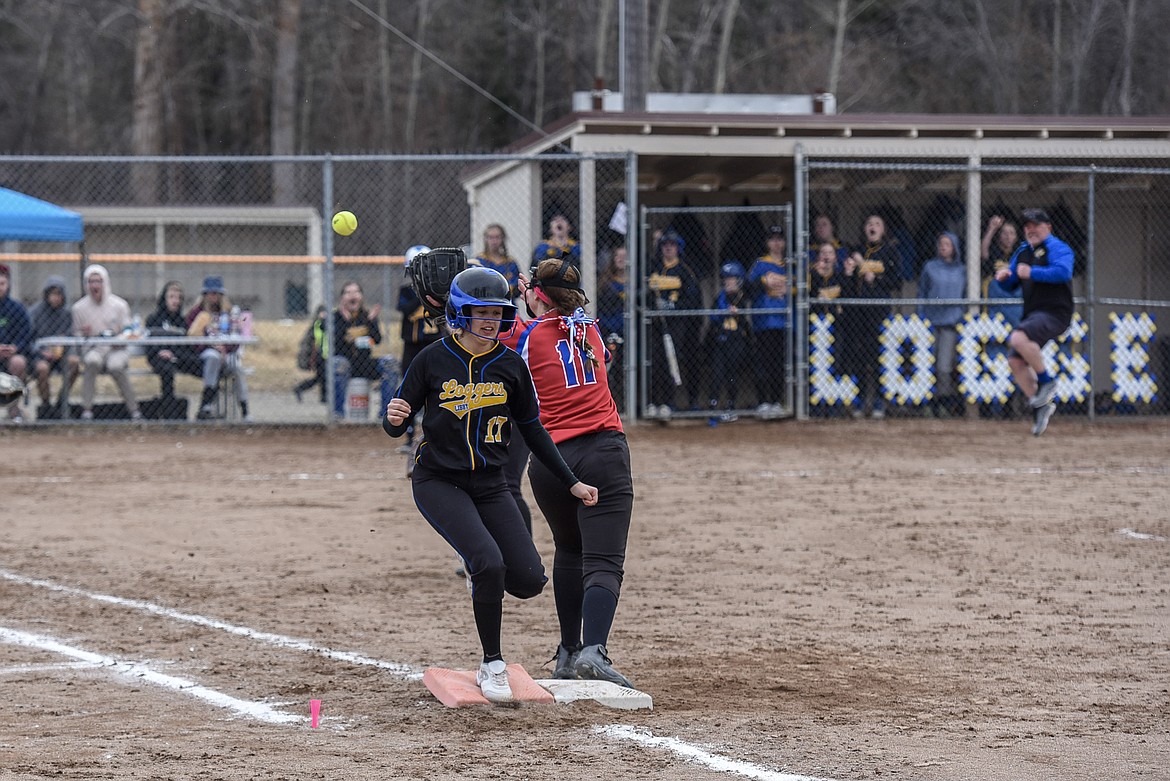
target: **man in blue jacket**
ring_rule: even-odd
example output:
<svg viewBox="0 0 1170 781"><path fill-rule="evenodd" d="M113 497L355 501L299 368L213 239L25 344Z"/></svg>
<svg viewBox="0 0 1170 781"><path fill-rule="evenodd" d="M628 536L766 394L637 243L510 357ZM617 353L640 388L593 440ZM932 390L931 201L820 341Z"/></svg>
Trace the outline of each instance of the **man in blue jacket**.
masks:
<svg viewBox="0 0 1170 781"><path fill-rule="evenodd" d="M1042 350L1046 343L1059 337L1070 325L1074 307L1071 283L1074 257L1070 247L1052 234L1051 220L1044 210L1033 208L1021 212L1025 240L1012 256L1009 266L996 272L996 278L1009 293L1022 287L1023 318L1009 337L1009 362L1018 388L1029 398L1034 422L1032 433L1037 436L1044 432L1055 409L1056 379L1046 371Z"/></svg>

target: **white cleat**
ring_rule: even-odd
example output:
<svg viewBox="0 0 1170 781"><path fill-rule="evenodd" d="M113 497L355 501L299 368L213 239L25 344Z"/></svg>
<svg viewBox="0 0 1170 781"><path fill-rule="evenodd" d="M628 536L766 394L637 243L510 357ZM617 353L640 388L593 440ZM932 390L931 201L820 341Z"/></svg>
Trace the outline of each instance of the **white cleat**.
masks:
<svg viewBox="0 0 1170 781"><path fill-rule="evenodd" d="M493 660L495 661L482 663L476 675L476 680L484 697L490 702L496 704L512 704L516 702L508 681L507 666L503 660Z"/></svg>

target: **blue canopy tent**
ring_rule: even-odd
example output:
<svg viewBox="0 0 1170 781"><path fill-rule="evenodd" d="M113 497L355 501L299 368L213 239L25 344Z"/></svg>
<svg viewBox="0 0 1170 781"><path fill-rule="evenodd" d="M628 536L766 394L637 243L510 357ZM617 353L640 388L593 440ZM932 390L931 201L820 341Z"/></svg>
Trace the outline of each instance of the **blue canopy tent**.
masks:
<svg viewBox="0 0 1170 781"><path fill-rule="evenodd" d="M81 215L48 202L8 189L0 188L0 240L51 242L82 242L84 235Z"/></svg>
<svg viewBox="0 0 1170 781"><path fill-rule="evenodd" d="M0 241L57 242L77 242L80 246L80 263L82 270L85 265L84 229L81 215L53 204L16 191L0 187Z"/></svg>

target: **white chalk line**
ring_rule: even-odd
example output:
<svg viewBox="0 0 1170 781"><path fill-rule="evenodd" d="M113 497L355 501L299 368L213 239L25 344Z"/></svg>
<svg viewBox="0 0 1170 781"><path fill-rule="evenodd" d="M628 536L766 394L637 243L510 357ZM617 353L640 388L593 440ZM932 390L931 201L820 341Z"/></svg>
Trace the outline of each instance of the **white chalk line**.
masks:
<svg viewBox="0 0 1170 781"><path fill-rule="evenodd" d="M21 675L31 673L58 672L71 670L94 669L101 665L81 661L45 664L22 664L4 668L0 668L0 675Z"/></svg>
<svg viewBox="0 0 1170 781"><path fill-rule="evenodd" d="M120 677L141 681L187 695L245 717L273 724L304 723L307 717L279 711L265 703L240 699L201 685L186 679L157 672L140 663L126 662L71 646L53 638L4 627L0 627L0 641L50 652L76 659L85 664L102 669Z"/></svg>
<svg viewBox="0 0 1170 781"><path fill-rule="evenodd" d="M906 472L907 477L919 474L935 477L998 476L1079 476L1087 475L1130 476L1170 476L1170 465L1154 466L1025 467L962 467L952 468L938 467ZM844 475L856 477L856 471L848 470L794 469L790 470L720 471L689 471L684 478L688 480L722 479L732 475L744 478L780 480L799 479L826 479ZM231 479L236 482L382 482L400 477L397 473L365 473L349 474L340 473L284 473L237 475ZM109 476L82 477L58 475L29 477L0 477L0 483L36 484L85 483L109 483ZM681 474L674 472L651 472L635 471L634 481L678 481ZM163 476L160 481L173 482L173 476Z"/></svg>
<svg viewBox="0 0 1170 781"><path fill-rule="evenodd" d="M1117 534L1130 538L1140 540L1164 542L1168 541L1167 537L1147 533L1139 532L1130 528L1122 528L1117 530Z"/></svg>
<svg viewBox="0 0 1170 781"><path fill-rule="evenodd" d="M303 640L241 626L195 614L175 610L142 600L123 598L66 586L46 580L30 578L0 568L0 577L17 583L143 611L175 620L219 630L281 648L311 653L328 658L362 666L369 666L384 670L404 680L422 679L422 671L405 664L380 660L356 653L328 648Z"/></svg>
<svg viewBox="0 0 1170 781"><path fill-rule="evenodd" d="M224 631L278 647L308 652L351 663L377 667L409 680L421 679L421 672L409 665L383 661L357 654L320 647L312 643L167 608L141 600L122 598L58 584L47 580L31 578L0 569L0 577L16 583L117 605ZM649 747L666 748L720 771L733 773L767 781L825 781L814 777L783 774L736 760L723 758L673 738L658 738L644 729L615 726L596 729L613 738L637 741ZM79 657L75 655L88 653L71 649L74 656L94 665L113 666L119 663L94 655ZM212 691L183 680L184 692L193 688L211 693ZM0 637L15 631L0 629ZM303 721L304 717L291 717Z"/></svg>
<svg viewBox="0 0 1170 781"><path fill-rule="evenodd" d="M760 781L832 781L829 779L774 771L745 761L727 758L672 737L662 737L653 735L648 729L626 725L595 726L594 731L610 739L631 741L646 747L668 750L688 760L705 766L713 770L742 776Z"/></svg>

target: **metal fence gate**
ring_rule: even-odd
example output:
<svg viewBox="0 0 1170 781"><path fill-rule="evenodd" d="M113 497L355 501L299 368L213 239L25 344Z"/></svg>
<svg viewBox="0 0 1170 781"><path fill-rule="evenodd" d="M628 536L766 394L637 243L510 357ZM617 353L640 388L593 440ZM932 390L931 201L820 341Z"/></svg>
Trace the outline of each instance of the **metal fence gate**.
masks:
<svg viewBox="0 0 1170 781"><path fill-rule="evenodd" d="M764 420L792 416L795 381L792 320L793 280L799 278L791 255L793 222L791 204L773 206L641 208L641 251L635 276L639 281L638 313L641 375L639 398L643 417L664 422L674 418L705 418L714 426L748 414Z"/></svg>

